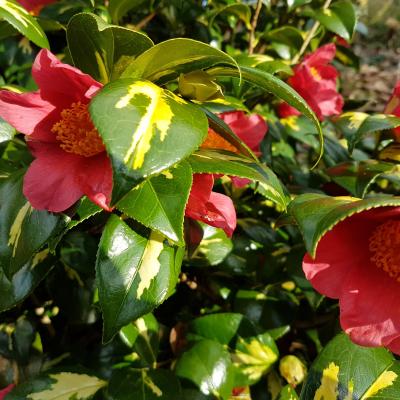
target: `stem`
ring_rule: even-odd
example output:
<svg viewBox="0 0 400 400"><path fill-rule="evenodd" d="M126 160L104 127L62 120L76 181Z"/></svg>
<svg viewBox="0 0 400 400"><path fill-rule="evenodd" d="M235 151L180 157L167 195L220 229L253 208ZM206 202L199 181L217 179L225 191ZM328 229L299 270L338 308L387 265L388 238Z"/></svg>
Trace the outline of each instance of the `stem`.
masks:
<svg viewBox="0 0 400 400"><path fill-rule="evenodd" d="M320 21L315 21L314 25L312 27L308 33L299 52L296 54L292 61L292 64L297 64L303 54L307 48L310 42L314 36L320 25ZM328 9L330 4L333 0L326 0L322 8L323 10Z"/></svg>
<svg viewBox="0 0 400 400"><path fill-rule="evenodd" d="M253 54L254 49L255 45L255 32L258 21L258 20L262 6L262 0L258 0L256 7L256 8L251 24L250 36L249 43L249 48L248 50L249 54Z"/></svg>
<svg viewBox="0 0 400 400"><path fill-rule="evenodd" d="M140 30L144 28L156 15L156 12L154 11L148 15L144 18L136 25L134 26L135 30Z"/></svg>

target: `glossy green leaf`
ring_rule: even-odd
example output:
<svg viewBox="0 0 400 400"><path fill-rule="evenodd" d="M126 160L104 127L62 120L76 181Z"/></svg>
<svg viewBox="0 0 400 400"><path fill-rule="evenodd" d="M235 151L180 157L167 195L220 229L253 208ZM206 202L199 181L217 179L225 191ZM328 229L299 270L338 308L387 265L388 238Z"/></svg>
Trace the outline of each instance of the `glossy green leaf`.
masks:
<svg viewBox="0 0 400 400"><path fill-rule="evenodd" d="M196 343L188 351L184 352L177 362L175 369L177 375L190 381L196 385L204 395L215 395L217 398L228 399L231 393L233 386L234 373L229 353L221 344L211 340L202 340Z"/></svg>
<svg viewBox="0 0 400 400"><path fill-rule="evenodd" d="M382 348L369 348L358 346L352 343L348 337L342 333L329 342L312 365L309 372L300 396L300 400L319 399L336 399L334 400L357 399L364 400L371 399L388 400L397 398L400 391L400 364L388 351Z"/></svg>
<svg viewBox="0 0 400 400"><path fill-rule="evenodd" d="M216 18L222 15L228 15L237 17L239 20L243 21L248 29L251 29L250 18L251 20L251 11L249 6L245 4L235 3L237 4L229 4L225 6L214 11L211 16L209 23L211 27L215 22Z"/></svg>
<svg viewBox="0 0 400 400"><path fill-rule="evenodd" d="M212 266L220 264L229 254L233 250L233 245L232 241L223 230L202 223L203 237L199 245L190 258L191 263L196 266Z"/></svg>
<svg viewBox="0 0 400 400"><path fill-rule="evenodd" d="M313 256L315 256L316 249L319 241L325 233L333 228L338 223L344 219L354 214L373 208L388 206L400 206L400 197L395 197L383 195L367 198L362 200L350 197L331 197L324 195L311 193L298 196L289 204L288 212L295 220L301 232L308 252Z"/></svg>
<svg viewBox="0 0 400 400"><path fill-rule="evenodd" d="M395 128L400 126L400 118L391 115L379 114L370 115L362 112L347 112L338 117L335 123L338 129L342 131L348 142L349 151L352 152L354 149L356 144L366 135L372 133Z"/></svg>
<svg viewBox="0 0 400 400"><path fill-rule="evenodd" d="M352 162L346 162L330 168L325 171L331 178L335 182L350 192L350 194L356 197L364 197L369 187L379 175L390 171L393 169L393 165L389 163L381 162L374 160L364 160L366 161Z"/></svg>
<svg viewBox="0 0 400 400"><path fill-rule="evenodd" d="M53 257L49 256L49 251L46 249L40 252L24 265L10 278L8 278L2 268L0 268L0 312L7 310L19 304L29 295L53 267L55 262Z"/></svg>
<svg viewBox="0 0 400 400"><path fill-rule="evenodd" d="M113 198L117 201L145 178L167 169L192 153L205 139L208 129L207 119L203 112L196 106L186 102L172 93L157 86L150 82L131 79L122 79L107 85L93 98L90 108L92 118L104 142L111 159L114 171L114 189Z"/></svg>
<svg viewBox="0 0 400 400"><path fill-rule="evenodd" d="M51 237L59 231L64 224L62 217L45 211L40 211L33 209L22 194L23 176L25 171L19 171L1 182L0 189L0 267L9 279L33 257L45 244Z"/></svg>
<svg viewBox="0 0 400 400"><path fill-rule="evenodd" d="M49 49L49 44L46 36L44 32L40 26L31 14L16 1L12 0L0 0L0 18L2 18L8 22L16 29L39 47L45 48Z"/></svg>
<svg viewBox="0 0 400 400"><path fill-rule="evenodd" d="M286 385L280 392L278 400L299 400L299 398L296 392L290 385Z"/></svg>
<svg viewBox="0 0 400 400"><path fill-rule="evenodd" d="M85 221L91 217L103 211L103 209L94 203L92 202L85 196L81 200L79 204L75 214L74 219L71 220L68 225L68 229L70 229L76 226Z"/></svg>
<svg viewBox="0 0 400 400"><path fill-rule="evenodd" d="M184 244L183 227L185 209L192 183L192 171L190 165L185 161L155 177L147 179L141 184L132 190L117 203L116 208L148 227L161 233L171 240L180 244Z"/></svg>
<svg viewBox="0 0 400 400"><path fill-rule="evenodd" d="M298 29L294 27L290 26L284 26L269 31L264 35L268 41L274 41L285 44L289 46L295 50L299 50L303 43L303 36L302 32Z"/></svg>
<svg viewBox="0 0 400 400"><path fill-rule="evenodd" d="M67 372L62 372L51 374L47 376L39 377L23 383L14 389L11 393L7 395L7 400L69 400L73 398L83 400L92 398L94 394L107 384L106 382L94 376Z"/></svg>
<svg viewBox="0 0 400 400"><path fill-rule="evenodd" d="M104 20L93 14L87 13L81 13L74 16L70 21L67 28L67 37L70 54L76 67L87 73L100 82L107 83L110 79L114 69L119 61L123 62L122 58L135 57L151 47L153 43L146 35L126 28L107 24Z"/></svg>
<svg viewBox="0 0 400 400"><path fill-rule="evenodd" d="M132 229L128 225L115 215L111 215L105 227L100 242L96 266L97 282L100 304L103 312L104 326L103 338L106 342L112 339L121 327L151 311L168 297L173 291L179 275L182 256L182 249L170 246L161 234L154 232L139 233Z"/></svg>
<svg viewBox="0 0 400 400"><path fill-rule="evenodd" d="M276 175L266 166L254 160L230 152L211 150L200 150L192 155L189 159L192 169L194 173L211 173L242 177L258 182L262 189L262 194L271 200L275 202L285 209L288 201L288 197L285 190Z"/></svg>
<svg viewBox="0 0 400 400"><path fill-rule="evenodd" d="M340 36L346 40L350 40L352 38L356 25L357 19L356 12L355 8L353 4L350 0L342 0L337 2L336 2L328 9L322 9L315 11L314 16L315 20L316 19L329 30L335 33Z"/></svg>
<svg viewBox="0 0 400 400"><path fill-rule="evenodd" d="M111 16L114 23L118 23L121 18L126 15L128 11L133 11L137 9L147 2L145 0L109 0L109 12Z"/></svg>
<svg viewBox="0 0 400 400"><path fill-rule="evenodd" d="M1 118L0 119L0 143L10 140L13 138L16 132L16 130L10 125Z"/></svg>
<svg viewBox="0 0 400 400"><path fill-rule="evenodd" d="M157 399L174 400L181 399L182 394L180 384L178 379L171 371L163 369L151 370L141 370L125 368L114 371L109 384L108 395L110 400L159 400Z"/></svg>
<svg viewBox="0 0 400 400"><path fill-rule="evenodd" d="M323 147L323 134L318 119L305 100L293 89L279 78L267 72L259 70L256 68L241 66L239 70L219 67L211 69L206 72L216 76L226 76L237 77L241 76L242 79L268 92L273 94L295 108L302 113L313 122L318 133L320 141L321 149L318 161L322 157Z"/></svg>
<svg viewBox="0 0 400 400"><path fill-rule="evenodd" d="M147 79L151 81L167 81L176 78L182 73L187 73L192 71L204 69L219 65L229 65L236 67L236 62L227 54L211 46L201 42L185 38L178 38L165 41L154 46L132 61L120 77L126 78L131 77L139 79Z"/></svg>

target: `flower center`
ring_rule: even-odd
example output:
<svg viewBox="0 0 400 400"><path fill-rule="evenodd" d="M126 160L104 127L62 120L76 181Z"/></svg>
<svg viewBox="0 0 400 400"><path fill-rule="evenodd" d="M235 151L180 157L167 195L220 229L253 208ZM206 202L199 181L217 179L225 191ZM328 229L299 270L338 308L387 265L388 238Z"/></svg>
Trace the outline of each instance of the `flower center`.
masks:
<svg viewBox="0 0 400 400"><path fill-rule="evenodd" d="M321 77L318 71L315 67L310 67L310 71L313 77L317 79L317 80L321 80Z"/></svg>
<svg viewBox="0 0 400 400"><path fill-rule="evenodd" d="M239 153L238 149L235 147L229 142L215 132L211 129L209 129L207 137L203 143L202 142L201 148L206 149L220 149L230 151L235 153Z"/></svg>
<svg viewBox="0 0 400 400"><path fill-rule="evenodd" d="M61 142L60 146L64 151L87 157L93 156L104 151L105 149L104 145L99 135L90 118L87 105L78 102L76 103L72 103L71 108L64 109L61 113L61 120L52 126L52 132L56 134L56 138Z"/></svg>
<svg viewBox="0 0 400 400"><path fill-rule="evenodd" d="M371 260L377 267L382 269L391 277L400 282L400 221L390 220L382 224L377 227L369 238L369 249L372 254Z"/></svg>

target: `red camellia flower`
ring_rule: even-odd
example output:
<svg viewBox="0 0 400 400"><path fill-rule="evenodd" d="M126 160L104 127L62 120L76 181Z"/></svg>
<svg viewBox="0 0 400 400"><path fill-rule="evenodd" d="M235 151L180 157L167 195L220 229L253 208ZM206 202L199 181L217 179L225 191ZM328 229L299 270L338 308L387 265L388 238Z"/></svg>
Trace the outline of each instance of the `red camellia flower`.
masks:
<svg viewBox="0 0 400 400"><path fill-rule="evenodd" d="M341 113L344 101L342 96L338 93L336 85L337 83L338 72L333 66L328 64L335 58L336 49L335 44L331 43L321 47L314 52L306 56L302 62L294 67L294 75L288 79L288 84L302 96L321 121L326 117L334 115L338 115ZM281 103L278 109L278 114L283 118L294 115L300 115L299 111L285 103Z"/></svg>
<svg viewBox="0 0 400 400"><path fill-rule="evenodd" d="M218 193L212 191L214 180L213 175L209 174L194 174L192 187L186 208L185 213L186 216L224 230L228 236L232 236L233 232L236 227L236 212L232 201L228 196Z"/></svg>
<svg viewBox="0 0 400 400"><path fill-rule="evenodd" d="M3 400L8 393L12 391L11 390L16 386L13 384L8 385L5 389L0 390L0 400Z"/></svg>
<svg viewBox="0 0 400 400"><path fill-rule="evenodd" d="M324 235L318 245L315 260L307 254L303 261L303 269L307 278L317 290L328 297L339 299L341 325L344 331L350 335L353 342L365 346L383 346L400 355L400 207L380 207L357 213L340 222Z"/></svg>
<svg viewBox="0 0 400 400"><path fill-rule="evenodd" d="M31 93L17 93L4 90L0 91L0 116L26 136L28 145L35 159L30 166L24 178L23 193L34 208L57 212L65 211L84 195L105 209L109 209L112 186L112 169L102 141L90 118L87 106L90 99L103 86L88 75L69 65L62 63L46 49L39 51L32 68L32 75L39 87L38 91Z"/></svg>
<svg viewBox="0 0 400 400"><path fill-rule="evenodd" d="M387 104L384 112L387 114L392 114L396 116L400 117L400 81L398 81L396 85L393 93L389 100L388 104ZM393 130L395 134L397 140L400 140L400 127L398 127Z"/></svg>
<svg viewBox="0 0 400 400"><path fill-rule="evenodd" d="M32 14L34 15L38 15L43 7L50 4L54 3L58 0L18 0L19 3L28 11Z"/></svg>

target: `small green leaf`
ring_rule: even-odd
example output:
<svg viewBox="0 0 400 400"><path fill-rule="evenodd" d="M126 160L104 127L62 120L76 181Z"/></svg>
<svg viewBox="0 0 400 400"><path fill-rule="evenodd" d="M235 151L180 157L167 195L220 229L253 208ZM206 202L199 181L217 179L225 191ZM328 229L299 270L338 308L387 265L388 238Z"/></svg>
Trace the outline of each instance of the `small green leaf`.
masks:
<svg viewBox="0 0 400 400"><path fill-rule="evenodd" d="M14 136L16 132L16 130L10 125L1 118L0 119L0 143L11 140Z"/></svg>
<svg viewBox="0 0 400 400"><path fill-rule="evenodd" d="M295 198L289 205L288 212L295 220L302 234L307 250L311 256L315 256L316 250L318 243L324 234L331 229L342 220L352 215L372 208L376 208L386 206L400 206L400 197L395 197L382 195L361 200L356 198L346 197L330 197L325 195L309 193L301 195Z"/></svg>
<svg viewBox="0 0 400 400"><path fill-rule="evenodd" d="M251 17L251 11L249 6L245 4L240 4L230 4L214 11L211 16L209 23L210 26L214 25L216 18L222 15L232 15L236 17L240 20L244 22L247 28L247 29L251 29L251 25L250 21Z"/></svg>
<svg viewBox="0 0 400 400"><path fill-rule="evenodd" d="M33 209L22 193L23 177L25 171L19 171L11 175L8 179L2 180L0 187L0 267L10 280L14 274L34 257L36 252L40 250L51 237L59 231L64 224L64 220L60 215L56 215L45 211L40 211Z"/></svg>
<svg viewBox="0 0 400 400"><path fill-rule="evenodd" d="M94 376L67 372L59 372L61 373L52 374L43 377L39 377L21 384L16 387L11 393L6 396L8 400L69 400L73 398L84 400L92 398L96 392L106 385L106 382Z"/></svg>
<svg viewBox="0 0 400 400"><path fill-rule="evenodd" d="M161 80L164 82L178 77L180 74L212 67L218 65L226 65L237 66L235 60L225 53L211 46L201 42L185 38L178 38L165 41L154 46L133 60L120 77L125 78L131 77L139 79L146 79L152 81L157 81Z"/></svg>
<svg viewBox="0 0 400 400"><path fill-rule="evenodd" d="M377 177L382 174L390 171L394 168L393 164L371 160L367 160L363 161L358 161L342 163L330 168L325 171L331 178L335 182L350 192L354 196L362 198L365 196L369 186L374 182Z"/></svg>
<svg viewBox="0 0 400 400"><path fill-rule="evenodd" d="M163 369L151 370L147 371L143 369L142 371L135 369L124 368L115 370L112 375L109 386L108 393L110 400L157 400L161 399L170 400L176 400L181 399L182 394L180 384L178 379L171 371Z"/></svg>
<svg viewBox="0 0 400 400"><path fill-rule="evenodd" d="M228 351L220 344L211 340L201 340L195 344L178 359L175 369L177 375L182 378L185 378L196 384L203 394L208 395L213 395L224 400L228 399L233 388L234 371Z"/></svg>
<svg viewBox="0 0 400 400"><path fill-rule="evenodd" d="M40 47L49 49L49 44L46 36L44 32L40 26L36 21L17 1L11 0L0 0L0 18L2 18L8 22L16 29L34 43Z"/></svg>
<svg viewBox="0 0 400 400"><path fill-rule="evenodd" d="M373 399L387 400L396 399L400 390L400 364L388 351L382 348L369 348L358 346L352 343L343 332L331 340L318 357L311 367L301 393L300 400L319 399L358 399L362 400Z"/></svg>
<svg viewBox="0 0 400 400"><path fill-rule="evenodd" d="M146 35L129 29L118 26L110 25L96 15L88 13L80 13L71 18L67 28L67 37L69 49L75 66L87 73L97 80L106 83L110 80L114 68L122 58L135 57L151 47L153 43Z"/></svg>
<svg viewBox="0 0 400 400"><path fill-rule="evenodd" d="M340 36L346 40L350 40L352 37L356 26L357 18L355 8L352 2L348 0L342 0L335 3L328 9L322 9L315 11L313 16L316 19L329 30L335 33Z"/></svg>
<svg viewBox="0 0 400 400"><path fill-rule="evenodd" d="M192 153L204 140L208 130L207 118L198 107L185 101L172 93L148 81L139 81L132 79L122 79L106 85L94 98L90 106L90 110L93 121L103 139L113 165L114 173L114 189L113 198L117 201L145 178L167 169Z"/></svg>
<svg viewBox="0 0 400 400"><path fill-rule="evenodd" d="M240 155L224 151L208 150L200 150L192 155L189 159L192 169L194 173L209 173L222 174L250 179L259 182L262 194L285 209L288 202L288 197L285 190L276 175L266 166L256 161Z"/></svg>
<svg viewBox="0 0 400 400"><path fill-rule="evenodd" d="M281 392L280 392L278 400L299 400L299 398L295 390L290 385L286 385L286 386L282 388Z"/></svg>
<svg viewBox="0 0 400 400"><path fill-rule="evenodd" d="M303 33L298 29L294 27L290 26L283 26L285 27L280 27L267 32L264 37L269 41L273 41L285 44L294 49L295 50L299 50L303 43Z"/></svg>
<svg viewBox="0 0 400 400"><path fill-rule="evenodd" d="M128 11L133 11L137 9L143 5L147 0L109 0L109 12L111 16L114 23L118 23L122 17L126 15Z"/></svg>
<svg viewBox="0 0 400 400"><path fill-rule="evenodd" d="M155 177L147 179L141 184L133 189L116 204L116 208L120 210L130 217L144 225L163 234L171 240L181 245L184 245L183 226L185 209L192 183L192 171L190 166L185 160L175 167L165 171Z"/></svg>
<svg viewBox="0 0 400 400"><path fill-rule="evenodd" d="M115 215L111 215L105 227L100 241L96 269L100 304L103 312L104 326L103 340L108 343L121 327L151 311L165 300L173 291L179 275L182 256L182 249L166 244L163 236L155 232L140 233L133 230L128 225Z"/></svg>

